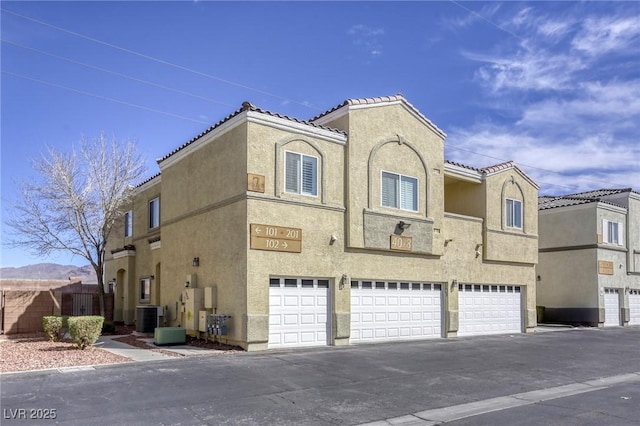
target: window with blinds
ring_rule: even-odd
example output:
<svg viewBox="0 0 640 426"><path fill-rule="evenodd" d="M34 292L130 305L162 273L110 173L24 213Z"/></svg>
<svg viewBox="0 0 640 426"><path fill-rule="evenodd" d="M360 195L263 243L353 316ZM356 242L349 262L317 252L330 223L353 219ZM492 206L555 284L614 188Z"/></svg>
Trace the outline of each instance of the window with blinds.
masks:
<svg viewBox="0 0 640 426"><path fill-rule="evenodd" d="M286 192L294 193L311 196L317 196L317 181L318 159L312 156L286 151L285 154L285 188Z"/></svg>
<svg viewBox="0 0 640 426"><path fill-rule="evenodd" d="M418 211L418 178L390 172L382 171L381 178L381 205L385 207L397 208L403 210Z"/></svg>

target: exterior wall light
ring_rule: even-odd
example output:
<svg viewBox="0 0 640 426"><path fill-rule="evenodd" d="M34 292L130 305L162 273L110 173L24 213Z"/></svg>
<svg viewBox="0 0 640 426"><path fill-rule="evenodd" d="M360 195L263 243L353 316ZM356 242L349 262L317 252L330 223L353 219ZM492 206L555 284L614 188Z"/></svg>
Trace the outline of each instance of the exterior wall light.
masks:
<svg viewBox="0 0 640 426"><path fill-rule="evenodd" d="M405 222L401 220L398 224L397 226L402 230L404 230L408 229L411 225L411 223Z"/></svg>
<svg viewBox="0 0 640 426"><path fill-rule="evenodd" d="M192 266L195 267L199 267L199 257L194 257L192 261Z"/></svg>

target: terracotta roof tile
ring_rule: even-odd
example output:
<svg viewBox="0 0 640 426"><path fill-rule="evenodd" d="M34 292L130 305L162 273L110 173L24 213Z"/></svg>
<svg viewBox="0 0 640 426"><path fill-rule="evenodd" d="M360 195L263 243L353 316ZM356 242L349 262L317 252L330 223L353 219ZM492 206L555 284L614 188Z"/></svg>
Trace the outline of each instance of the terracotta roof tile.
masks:
<svg viewBox="0 0 640 426"><path fill-rule="evenodd" d="M402 94L399 93L395 95L377 97L363 98L347 99L340 104L308 120L311 122L315 121L329 114L346 106L357 105L371 105L401 101L410 108L438 132L445 136L447 135L443 130L439 128L430 120L425 116L414 106L406 100Z"/></svg>
<svg viewBox="0 0 640 426"><path fill-rule="evenodd" d="M597 190L561 196L540 196L538 200L538 209L543 210L560 207L564 207L583 204L598 202L618 207L626 208L624 206L602 199L601 197L622 192L627 192L628 190ZM597 196L586 196L589 194L594 194Z"/></svg>
<svg viewBox="0 0 640 426"><path fill-rule="evenodd" d="M138 188L153 180L161 175L161 173L156 173L156 174L146 179L138 184L134 186L134 188Z"/></svg>
<svg viewBox="0 0 640 426"><path fill-rule="evenodd" d="M539 210L543 210L560 207L564 207L576 205L586 204L596 202L599 200L585 198L579 199L564 197L539 197L538 208ZM547 198L543 201L541 201L542 198Z"/></svg>
<svg viewBox="0 0 640 426"><path fill-rule="evenodd" d="M448 160L445 160L445 163L451 164L456 166L471 170L479 172L482 172L482 169L456 162Z"/></svg>
<svg viewBox="0 0 640 426"><path fill-rule="evenodd" d="M515 163L512 161L508 161L503 163L502 163L483 168L481 170L482 172L490 174L493 173L511 168L516 167Z"/></svg>
<svg viewBox="0 0 640 426"><path fill-rule="evenodd" d="M611 189L601 189L572 194L567 195L567 197L584 198L597 198L605 196L628 192L632 191L632 188L621 188L617 189L613 188Z"/></svg>
<svg viewBox="0 0 640 426"><path fill-rule="evenodd" d="M157 162L160 163L185 148L231 119L243 112L248 111L252 111L264 114L298 123L308 125L316 128L330 131L347 135L341 130L340 130L325 126L320 125L288 116L262 109L247 101L245 101L240 108L208 128L199 134L166 155L158 159Z"/></svg>

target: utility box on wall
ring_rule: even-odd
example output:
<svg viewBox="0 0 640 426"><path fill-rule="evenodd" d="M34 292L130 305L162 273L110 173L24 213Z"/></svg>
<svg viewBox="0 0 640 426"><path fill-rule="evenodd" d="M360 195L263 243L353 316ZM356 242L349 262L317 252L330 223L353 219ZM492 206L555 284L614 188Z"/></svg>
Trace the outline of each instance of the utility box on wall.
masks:
<svg viewBox="0 0 640 426"><path fill-rule="evenodd" d="M182 301L184 308L184 328L189 332L197 332L199 328L199 313L204 307L204 292L202 288L189 288L184 290L182 297Z"/></svg>
<svg viewBox="0 0 640 426"><path fill-rule="evenodd" d="M205 287L204 290L204 305L205 309L213 309L217 307L217 289L214 285L209 287Z"/></svg>
<svg viewBox="0 0 640 426"><path fill-rule="evenodd" d="M199 312L198 329L199 332L206 332L207 330L207 319L208 311L204 310L200 310Z"/></svg>

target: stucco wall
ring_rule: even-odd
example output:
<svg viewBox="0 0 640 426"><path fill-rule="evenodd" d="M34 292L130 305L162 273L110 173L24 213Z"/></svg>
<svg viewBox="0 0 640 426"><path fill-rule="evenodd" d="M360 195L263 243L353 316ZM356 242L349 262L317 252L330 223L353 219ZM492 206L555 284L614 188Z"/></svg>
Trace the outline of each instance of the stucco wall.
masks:
<svg viewBox="0 0 640 426"><path fill-rule="evenodd" d="M517 262L533 264L537 263L538 245L538 215L537 204L538 190L522 175L515 168L486 177L485 182L486 199L484 255L487 260ZM507 227L505 201L508 198L522 201L522 229Z"/></svg>
<svg viewBox="0 0 640 426"><path fill-rule="evenodd" d="M571 247L593 244L597 243L596 232L595 232L597 221L597 203L591 203L570 207L544 210L540 211L538 220L540 229L539 245L539 249Z"/></svg>
<svg viewBox="0 0 640 426"><path fill-rule="evenodd" d="M445 211L462 215L484 218L486 211L486 203L484 183L477 183L462 181L457 181L445 185Z"/></svg>
<svg viewBox="0 0 640 426"><path fill-rule="evenodd" d="M364 209L372 209L402 216L428 217L433 219L434 234L433 249L438 250L442 244L441 233L444 201L443 188L443 139L399 104L365 109L356 109L349 112L348 177L347 187L348 199L349 246L364 248L364 217L362 213ZM381 170L405 174L418 178L419 196L419 211L414 212L385 208L380 205L380 182Z"/></svg>
<svg viewBox="0 0 640 426"><path fill-rule="evenodd" d="M487 184L489 189L476 189L468 211L483 213L481 217L444 216L443 137L401 104L352 109L333 123L349 132L348 142L343 134L309 127L274 117L238 116L225 123L228 129L209 141L207 136L162 163L162 181L145 186L134 201L134 238L116 237L109 246L119 248L132 243L137 248L108 262L108 279L114 277L133 293L121 294L122 317L130 318L140 277L154 275L151 302L168 307L168 325L185 325L181 297L188 279L198 288L215 287L217 291L216 313L228 314L233 317L227 341L251 349L265 349L268 340L269 286L270 277L328 278L330 287L334 344L347 344L350 331L350 279L441 283L446 290L447 331L457 331L457 288L452 281L524 286L526 301L523 314L527 328L535 325L535 281L531 246L537 254L537 223L530 219L538 196L535 188L516 172L497 173ZM287 150L318 157L318 196L309 196L287 193L284 189L284 155ZM380 177L381 169L418 178L419 206L417 213L380 206ZM262 224L302 229L302 253L276 252L251 248L250 224ZM525 230L506 234L501 228L503 200L507 178L519 182L525 205ZM402 235L412 237L415 244L411 252L392 251L387 244L400 219L412 224ZM137 222L147 223L148 201L161 190L161 229L150 232ZM487 262L483 255L489 224L509 238L505 246L489 249L497 261ZM264 176L264 192L249 191L246 173ZM463 203L465 188L461 188L457 202ZM199 258L199 266L192 265L192 258Z"/></svg>
<svg viewBox="0 0 640 426"><path fill-rule="evenodd" d="M537 305L554 308L598 308L597 261L597 249L591 249L576 250L543 253L539 254L539 263L537 269L537 275L541 278L537 283Z"/></svg>

